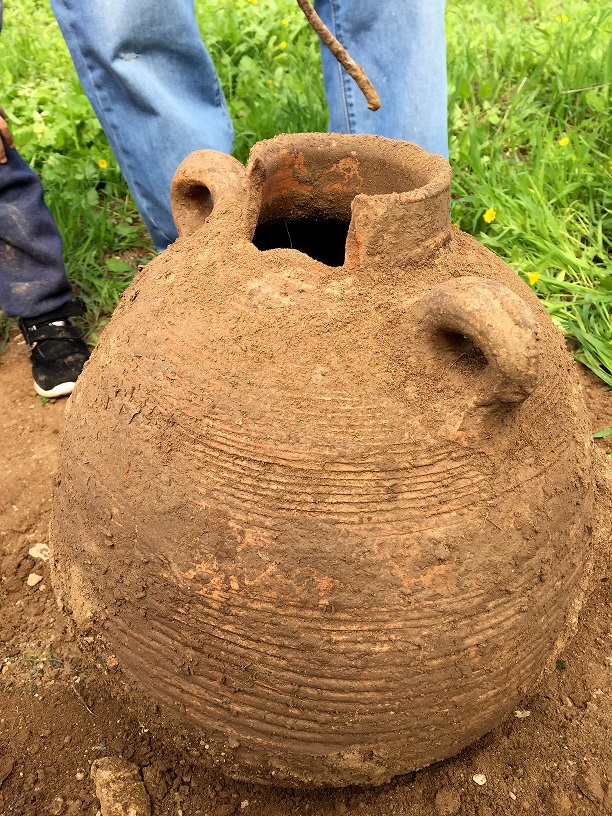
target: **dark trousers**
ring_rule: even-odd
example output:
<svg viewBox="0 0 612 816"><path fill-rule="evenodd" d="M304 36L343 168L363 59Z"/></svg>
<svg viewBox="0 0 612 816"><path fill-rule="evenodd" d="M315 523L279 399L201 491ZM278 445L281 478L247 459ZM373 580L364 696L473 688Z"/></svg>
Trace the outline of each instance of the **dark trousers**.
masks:
<svg viewBox="0 0 612 816"><path fill-rule="evenodd" d="M7 164L0 164L0 307L7 316L34 317L58 309L72 298L70 283L67 278L62 256L62 240L54 220L44 201L41 182L36 174L23 160L15 149L10 149L5 145Z"/></svg>

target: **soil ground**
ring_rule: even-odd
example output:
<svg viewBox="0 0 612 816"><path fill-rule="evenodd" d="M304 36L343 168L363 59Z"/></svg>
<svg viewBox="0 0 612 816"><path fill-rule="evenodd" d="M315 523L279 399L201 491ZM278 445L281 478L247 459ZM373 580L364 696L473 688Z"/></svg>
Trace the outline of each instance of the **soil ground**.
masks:
<svg viewBox="0 0 612 816"><path fill-rule="evenodd" d="M396 779L386 787L298 792L239 784L195 765L171 746L162 745L143 725L131 720L109 691L108 678L114 668L94 663L85 638L78 638L54 599L47 562L40 557L47 542L53 478L67 401L44 402L32 390L26 346L14 337L0 358L0 619L0 812L1 816L94 815L101 810L89 772L93 762L102 756L123 757L140 767L154 816L228 816L235 813L256 816L367 814L378 816L465 814L471 816L498 816L515 813L587 815L612 812L612 587L609 557L599 554L590 597L583 610L578 631L551 674L515 715L456 758ZM612 392L580 368L594 432L612 426ZM595 443L612 450L612 436ZM472 777L483 774L487 781L479 786Z"/></svg>

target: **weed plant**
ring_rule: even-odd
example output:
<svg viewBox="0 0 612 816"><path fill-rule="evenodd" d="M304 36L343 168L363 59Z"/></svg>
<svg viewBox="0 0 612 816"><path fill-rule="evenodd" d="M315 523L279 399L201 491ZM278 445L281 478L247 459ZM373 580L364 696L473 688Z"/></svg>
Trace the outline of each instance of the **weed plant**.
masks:
<svg viewBox="0 0 612 816"><path fill-rule="evenodd" d="M472 0L447 0L450 154L454 172L452 220L510 263L538 294L556 323L575 342L576 356L612 386L612 193L612 126L609 113L612 83L612 6L585 0L494 0L486 5ZM4 93L0 102L6 107L20 152L42 177L48 202L64 237L68 272L88 307L88 325L93 343L139 263L155 254L100 128L81 90L66 49L46 2L39 0L8 0L0 43L0 80ZM195 0L203 38L219 71L235 128L235 155L244 162L253 142L279 133L327 129L327 118L318 43L294 0ZM0 322L0 339L7 323Z"/></svg>

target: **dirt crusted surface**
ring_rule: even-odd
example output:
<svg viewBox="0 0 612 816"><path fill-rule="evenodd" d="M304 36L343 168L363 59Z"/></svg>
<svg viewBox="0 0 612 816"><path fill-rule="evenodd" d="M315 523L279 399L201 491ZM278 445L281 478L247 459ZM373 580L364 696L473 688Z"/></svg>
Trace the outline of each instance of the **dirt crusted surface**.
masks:
<svg viewBox="0 0 612 816"><path fill-rule="evenodd" d="M238 784L200 768L195 758L170 745L161 745L143 724L130 718L109 691L115 667L112 658L92 664L89 642L75 636L70 622L59 610L53 596L45 554L53 477L66 402L41 403L30 386L26 348L14 338L0 359L0 434L3 464L0 474L0 814L30 816L42 814L98 814L101 807L91 775L91 765L105 757L126 759L139 769L154 815L177 814L278 816L299 813L327 816L350 813L380 816L442 814L493 816L510 813L559 814L612 814L612 614L609 552L599 552L592 593L582 613L578 633L558 661L556 671L501 726L454 759L399 778L385 787L295 792ZM597 380L581 372L594 432L612 426L612 393L603 389ZM597 443L604 450L612 449L609 438Z"/></svg>
<svg viewBox="0 0 612 816"><path fill-rule="evenodd" d="M204 226L185 235L144 269L123 297L70 402L54 508L52 562L55 588L98 654L118 662L117 678L135 703L150 700L172 734L185 727L199 751L226 773L250 782L310 786L374 785L453 755L486 733L520 705L548 660L552 668L581 599L593 505L592 439L563 342L533 291L499 259L448 221L450 166L415 147L369 137L305 134L274 139L254 147L247 170L222 154L195 153L188 183L209 185L215 205ZM260 242L260 228L273 229L284 221L292 246ZM338 230L326 248L309 241L332 216ZM346 254L340 267L327 258L341 246ZM140 718L154 728L150 708Z"/></svg>

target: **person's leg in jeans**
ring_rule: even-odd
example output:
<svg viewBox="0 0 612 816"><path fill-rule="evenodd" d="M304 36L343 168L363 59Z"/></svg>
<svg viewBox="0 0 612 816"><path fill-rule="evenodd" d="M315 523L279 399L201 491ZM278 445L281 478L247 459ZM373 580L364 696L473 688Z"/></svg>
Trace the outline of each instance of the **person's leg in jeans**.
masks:
<svg viewBox="0 0 612 816"><path fill-rule="evenodd" d="M233 144L233 129L214 65L201 40L195 16L193 0L67 0L50 0L53 10L69 49L83 87L99 119L141 214L157 248L162 250L177 237L169 200L170 182L179 163L194 150L208 147L230 154Z"/></svg>
<svg viewBox="0 0 612 816"><path fill-rule="evenodd" d="M169 202L170 182L179 162L195 149L210 148L230 153L232 149L233 131L214 65L201 41L192 0L168 0L161 7L157 0L51 0L52 7L72 56L82 84L103 127L113 151L156 246L160 251L177 237ZM374 134L415 141L430 150L447 155L444 0L386 0L377 4L367 0L318 0L317 8L324 21L367 72L382 98L382 109L370 113L358 88L324 47L323 56L325 83L330 111L330 131Z"/></svg>
<svg viewBox="0 0 612 816"><path fill-rule="evenodd" d="M315 8L327 26L358 64L362 66L381 97L381 108L374 112L368 110L364 97L354 81L342 68L327 48L321 47L326 93L330 111L330 131L344 133L367 133L414 142L432 152L448 157L447 114L446 49L444 19L445 4L444 0L323 0L316 0Z"/></svg>
<svg viewBox="0 0 612 816"><path fill-rule="evenodd" d="M3 142L6 161L0 163L0 306L7 316L20 317L19 326L31 350L35 389L43 396L61 396L70 393L88 355L80 331L71 325L70 318L82 311L74 301L62 258L62 240L54 220L44 201L41 181L15 150Z"/></svg>
<svg viewBox="0 0 612 816"><path fill-rule="evenodd" d="M63 249L62 240L54 220L44 201L41 182L36 174L23 160L16 149L6 147L6 163L0 164L0 306L6 315L29 318L58 309L72 299L71 287L66 274L62 254Z"/></svg>

